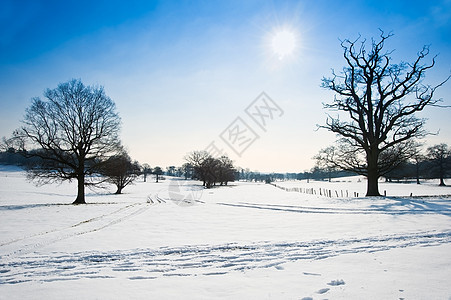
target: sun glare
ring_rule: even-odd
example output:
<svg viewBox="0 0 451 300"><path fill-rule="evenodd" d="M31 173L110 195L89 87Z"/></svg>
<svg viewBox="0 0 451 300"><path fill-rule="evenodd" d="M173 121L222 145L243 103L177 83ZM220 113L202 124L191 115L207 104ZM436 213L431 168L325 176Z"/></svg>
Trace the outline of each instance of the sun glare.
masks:
<svg viewBox="0 0 451 300"><path fill-rule="evenodd" d="M296 38L294 33L285 29L275 33L272 38L272 49L279 59L281 60L287 56L291 55L294 51L296 47Z"/></svg>

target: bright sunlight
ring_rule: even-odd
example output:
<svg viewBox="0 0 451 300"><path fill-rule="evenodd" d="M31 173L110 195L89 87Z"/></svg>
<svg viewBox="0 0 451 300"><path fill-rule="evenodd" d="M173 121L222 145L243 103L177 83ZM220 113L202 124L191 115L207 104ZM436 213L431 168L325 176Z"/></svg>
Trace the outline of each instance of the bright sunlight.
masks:
<svg viewBox="0 0 451 300"><path fill-rule="evenodd" d="M291 55L294 51L296 47L296 39L295 34L291 31L284 29L283 30L276 32L272 38L272 49L277 56L280 60L284 59L287 56Z"/></svg>

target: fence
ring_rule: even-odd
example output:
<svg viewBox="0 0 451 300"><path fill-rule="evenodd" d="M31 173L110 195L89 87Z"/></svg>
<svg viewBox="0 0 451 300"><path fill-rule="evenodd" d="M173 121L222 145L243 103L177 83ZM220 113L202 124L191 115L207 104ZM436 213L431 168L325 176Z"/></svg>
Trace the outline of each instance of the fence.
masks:
<svg viewBox="0 0 451 300"><path fill-rule="evenodd" d="M297 187L289 188L277 185L274 183L270 183L275 187L281 189L288 192L295 192L307 194L323 196L332 198L333 197L347 197L345 198L354 197L359 197L359 193L357 192L352 192L352 193L347 190L334 190L323 188L299 188Z"/></svg>

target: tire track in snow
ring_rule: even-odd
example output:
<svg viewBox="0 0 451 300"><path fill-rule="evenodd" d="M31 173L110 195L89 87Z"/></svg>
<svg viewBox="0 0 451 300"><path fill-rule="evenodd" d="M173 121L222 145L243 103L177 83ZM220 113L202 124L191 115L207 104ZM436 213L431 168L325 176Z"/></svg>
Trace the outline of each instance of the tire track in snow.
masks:
<svg viewBox="0 0 451 300"><path fill-rule="evenodd" d="M48 230L24 236L20 238L13 239L2 243L0 243L0 248L6 245L12 244L20 241L32 238L39 236L42 236L50 233L63 231L71 228L79 226L86 223L99 220L110 215L115 214L123 210L128 208L130 205L129 205L122 207L110 213L105 214L86 220L77 223L68 227L54 229L52 230ZM37 205L40 206L50 207L55 206L52 204L46 204L42 205ZM32 207L32 208L37 206L34 205L30 206ZM63 205L67 206L67 204L61 204L62 206ZM55 205L61 205L59 204L58 204Z"/></svg>
<svg viewBox="0 0 451 300"><path fill-rule="evenodd" d="M250 203L242 202L235 204L219 202L218 201L218 205L234 207L278 211L285 212L304 213L327 214L386 214L391 215L414 214L439 214L451 216L451 210L445 209L440 210L432 209L403 209L389 210L382 208L355 209L351 208L337 208L297 206L289 205L280 205L266 204Z"/></svg>
<svg viewBox="0 0 451 300"><path fill-rule="evenodd" d="M39 248L50 245L61 240L88 233L98 231L121 222L136 215L140 214L149 209L151 205L146 203L133 203L107 214L103 215L79 222L71 226L59 229L51 230L42 232L4 243L0 245L0 256L2 260L8 259L14 256L29 253Z"/></svg>
<svg viewBox="0 0 451 300"><path fill-rule="evenodd" d="M48 281L75 280L83 278L106 278L125 277L131 280L153 279L165 276L211 276L262 268L275 268L279 270L284 270L283 264L300 260L314 260L328 258L346 254L368 253L400 248L419 246L425 247L451 243L451 231L426 232L345 239L333 239L316 240L305 242L282 242L276 243L263 241L248 244L232 243L220 245L193 245L182 247L163 247L156 249L134 249L125 251L60 253L54 253L50 256L46 255L20 256L8 261L3 260L0 264L0 284L12 284L27 281L47 282Z"/></svg>

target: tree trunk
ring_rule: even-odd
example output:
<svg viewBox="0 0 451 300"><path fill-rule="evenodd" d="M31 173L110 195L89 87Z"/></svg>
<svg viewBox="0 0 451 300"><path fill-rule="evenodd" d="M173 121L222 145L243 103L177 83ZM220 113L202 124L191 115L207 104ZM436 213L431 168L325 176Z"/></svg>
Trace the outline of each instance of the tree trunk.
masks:
<svg viewBox="0 0 451 300"><path fill-rule="evenodd" d="M78 186L78 190L77 197L73 203L74 204L86 204L85 199L85 195L84 186L85 180L83 172L82 174L77 175Z"/></svg>
<svg viewBox="0 0 451 300"><path fill-rule="evenodd" d="M440 161L440 182L439 186L446 186L444 182L444 162Z"/></svg>
<svg viewBox="0 0 451 300"><path fill-rule="evenodd" d="M122 192L123 187L119 186L117 186L117 192L116 190L115 194L121 194Z"/></svg>
<svg viewBox="0 0 451 300"><path fill-rule="evenodd" d="M416 166L416 183L419 184L420 184L420 173L419 171L420 167L419 169L419 164L417 161Z"/></svg>
<svg viewBox="0 0 451 300"><path fill-rule="evenodd" d="M367 191L366 196L380 196L380 194L378 188L378 181L379 177L378 166L378 155L377 151L373 151L373 153L368 153L367 156L367 162L368 164L367 169L368 173L367 178Z"/></svg>
<svg viewBox="0 0 451 300"><path fill-rule="evenodd" d="M375 172L368 173L367 182L367 191L366 196L380 196L380 194L378 188L378 177L379 177L376 172L376 174L370 174Z"/></svg>

